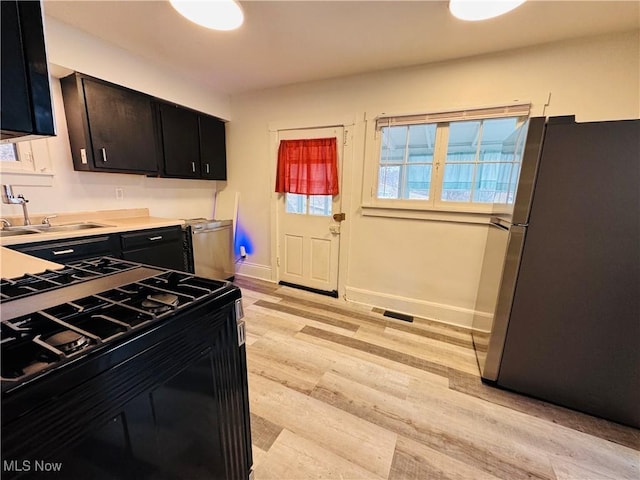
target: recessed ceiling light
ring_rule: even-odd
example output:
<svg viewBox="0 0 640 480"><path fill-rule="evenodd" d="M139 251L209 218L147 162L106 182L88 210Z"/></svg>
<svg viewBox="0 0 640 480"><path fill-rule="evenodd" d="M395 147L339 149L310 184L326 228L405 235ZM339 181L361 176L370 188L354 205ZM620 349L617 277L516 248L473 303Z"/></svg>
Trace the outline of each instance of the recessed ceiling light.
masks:
<svg viewBox="0 0 640 480"><path fill-rule="evenodd" d="M454 16L462 20L473 21L483 20L499 16L508 12L516 8L525 2L525 0L450 0L449 9Z"/></svg>
<svg viewBox="0 0 640 480"><path fill-rule="evenodd" d="M242 25L244 18L243 12L239 4L233 0L169 0L175 10L189 20L197 24L210 29L227 31L235 29Z"/></svg>

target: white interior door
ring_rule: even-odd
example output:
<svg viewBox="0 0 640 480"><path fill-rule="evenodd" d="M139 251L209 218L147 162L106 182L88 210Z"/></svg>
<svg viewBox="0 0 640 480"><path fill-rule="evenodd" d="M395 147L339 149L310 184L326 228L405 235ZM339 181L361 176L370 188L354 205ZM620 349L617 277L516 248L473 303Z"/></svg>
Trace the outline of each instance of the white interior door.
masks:
<svg viewBox="0 0 640 480"><path fill-rule="evenodd" d="M341 196L300 195L287 193L278 195L278 255L277 262L280 281L337 294L340 239L340 222L335 220L332 215L341 213ZM283 140L322 138L337 137L338 169L340 192L342 190L343 126L317 129L284 130L278 131L278 141Z"/></svg>

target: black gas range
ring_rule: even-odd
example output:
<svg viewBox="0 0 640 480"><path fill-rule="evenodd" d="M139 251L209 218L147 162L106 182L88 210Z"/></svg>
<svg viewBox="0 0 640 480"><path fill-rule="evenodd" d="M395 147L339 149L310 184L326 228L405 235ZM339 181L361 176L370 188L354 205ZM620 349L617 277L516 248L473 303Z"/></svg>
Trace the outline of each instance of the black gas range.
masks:
<svg viewBox="0 0 640 480"><path fill-rule="evenodd" d="M248 478L252 469L245 353L240 290L229 283L106 257L76 262L59 269L0 281L0 338L2 398L2 474L8 478L57 474L61 478L185 478L185 471L198 478Z"/></svg>

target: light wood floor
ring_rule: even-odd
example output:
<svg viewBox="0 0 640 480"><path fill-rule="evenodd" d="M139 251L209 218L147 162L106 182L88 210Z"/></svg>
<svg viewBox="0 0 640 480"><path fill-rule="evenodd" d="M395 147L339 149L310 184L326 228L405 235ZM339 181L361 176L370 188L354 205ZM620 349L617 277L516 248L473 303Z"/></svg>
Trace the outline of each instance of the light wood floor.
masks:
<svg viewBox="0 0 640 480"><path fill-rule="evenodd" d="M245 313L255 480L278 479L512 479L601 480L640 479L640 431L481 384L469 331L419 319L409 323L384 317L378 312L338 300L264 282L242 279L235 281L242 288Z"/></svg>

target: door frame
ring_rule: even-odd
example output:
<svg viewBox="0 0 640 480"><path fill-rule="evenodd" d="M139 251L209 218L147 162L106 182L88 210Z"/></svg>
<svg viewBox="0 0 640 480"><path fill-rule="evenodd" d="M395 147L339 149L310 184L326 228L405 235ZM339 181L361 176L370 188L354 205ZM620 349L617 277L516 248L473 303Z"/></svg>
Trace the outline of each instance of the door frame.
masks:
<svg viewBox="0 0 640 480"><path fill-rule="evenodd" d="M350 226L353 216L351 205L352 191L351 193L352 177L354 133L356 122L356 115L348 116L280 122L270 122L268 126L269 130L270 183L269 187L271 192L270 215L271 244L270 248L271 258L271 280L277 283L280 279L280 267L277 263L280 233L279 228L278 208L279 194L275 192L275 185L280 131L291 130L320 129L325 128L340 127L344 128L342 170L339 174L339 189L341 197L342 211L346 213L346 220L340 224L337 289L339 298L346 298L346 281L348 269L348 251L350 243Z"/></svg>

